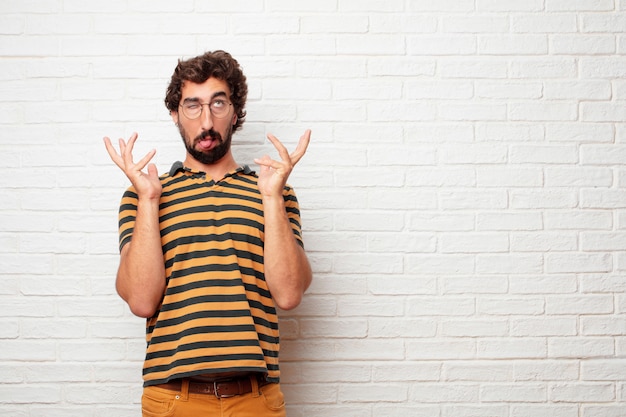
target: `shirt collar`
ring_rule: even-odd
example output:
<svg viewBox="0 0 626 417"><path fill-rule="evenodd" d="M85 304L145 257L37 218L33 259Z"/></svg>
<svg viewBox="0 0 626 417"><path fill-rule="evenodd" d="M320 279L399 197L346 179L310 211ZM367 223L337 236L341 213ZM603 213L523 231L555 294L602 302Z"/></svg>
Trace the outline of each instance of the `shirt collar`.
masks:
<svg viewBox="0 0 626 417"><path fill-rule="evenodd" d="M169 172L170 178L180 171L187 172L193 172L192 168L185 167L181 161L177 161L173 163ZM234 171L228 174L224 177L232 176L239 173L242 173L246 175L251 175L255 173L255 171L251 169L248 165L244 165L239 167Z"/></svg>

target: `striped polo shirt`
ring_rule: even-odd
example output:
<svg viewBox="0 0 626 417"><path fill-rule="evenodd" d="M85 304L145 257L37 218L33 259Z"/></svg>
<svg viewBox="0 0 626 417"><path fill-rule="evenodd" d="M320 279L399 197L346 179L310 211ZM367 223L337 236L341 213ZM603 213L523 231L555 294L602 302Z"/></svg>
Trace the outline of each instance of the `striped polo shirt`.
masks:
<svg viewBox="0 0 626 417"><path fill-rule="evenodd" d="M270 382L279 382L279 333L276 309L264 277L264 226L263 207L255 173L248 166L241 167L216 182L207 178L204 173L190 170L177 161L168 173L161 176L162 190L159 209L160 230L166 277L166 288L162 302L154 316L147 320L146 336L147 348L143 372L144 386L160 384L172 379L221 372L265 372ZM137 210L137 194L131 186L123 195L119 213L120 250L131 240ZM296 239L302 245L299 207L294 190L287 185L283 194L287 213Z"/></svg>

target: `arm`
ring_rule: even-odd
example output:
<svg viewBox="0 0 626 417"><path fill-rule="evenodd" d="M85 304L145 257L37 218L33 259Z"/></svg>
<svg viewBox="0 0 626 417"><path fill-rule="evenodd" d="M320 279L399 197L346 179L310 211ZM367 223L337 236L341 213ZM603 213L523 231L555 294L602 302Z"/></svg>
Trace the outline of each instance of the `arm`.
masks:
<svg viewBox="0 0 626 417"><path fill-rule="evenodd" d="M310 284L312 279L312 271L306 255L303 249L297 241L293 233L285 208L284 199L280 198L263 198L265 225L264 259L265 265L265 276L271 293L277 305L284 310L288 310L297 307L300 303L303 294Z"/></svg>
<svg viewBox="0 0 626 417"><path fill-rule="evenodd" d="M131 241L124 246L121 251L120 263L116 279L116 289L121 298L125 300L134 314L141 317L152 317L162 299L165 284L165 270L162 251L159 224L159 201L161 193L161 186L156 167L152 164L148 165L148 174L141 171L155 154L154 150L148 153L143 159L135 164L132 159L132 149L138 135L133 134L127 144L120 138L120 155L113 147L109 138L104 138L105 145L112 160L118 165L131 181L138 195L136 217Z"/></svg>
<svg viewBox="0 0 626 417"><path fill-rule="evenodd" d="M267 156L255 160L261 167L259 175L259 187L262 197L264 211L265 229L264 255L265 269L265 278L273 298L279 308L286 310L293 309L300 303L302 296L310 284L312 279L311 267L304 251L295 238L286 210L282 193L288 177L295 165L304 154L310 140L310 131L307 130L301 138L295 151L291 155L275 136L267 135L277 149L282 160L277 162Z"/></svg>

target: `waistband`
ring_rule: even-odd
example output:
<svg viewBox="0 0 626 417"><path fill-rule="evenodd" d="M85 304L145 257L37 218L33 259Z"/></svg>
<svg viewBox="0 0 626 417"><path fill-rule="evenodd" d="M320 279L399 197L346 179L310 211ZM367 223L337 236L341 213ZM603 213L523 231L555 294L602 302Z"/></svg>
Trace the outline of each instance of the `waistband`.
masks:
<svg viewBox="0 0 626 417"><path fill-rule="evenodd" d="M163 384L153 385L155 387L175 391L181 391L183 386L183 381L188 382L188 393L214 395L218 398L226 398L251 393L255 385L259 388L270 383L260 376L254 375L250 375L242 377L222 379L214 381L202 381L186 378L175 379Z"/></svg>

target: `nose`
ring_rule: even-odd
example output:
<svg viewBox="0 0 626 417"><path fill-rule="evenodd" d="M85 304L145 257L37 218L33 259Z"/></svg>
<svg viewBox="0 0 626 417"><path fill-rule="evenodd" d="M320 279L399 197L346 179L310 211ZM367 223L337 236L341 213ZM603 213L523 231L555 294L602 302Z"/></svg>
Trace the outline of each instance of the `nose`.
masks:
<svg viewBox="0 0 626 417"><path fill-rule="evenodd" d="M203 104L203 110L200 116L202 129L205 130L209 130L211 129L213 125L212 116L210 109L209 104ZM204 106L207 106L205 110Z"/></svg>

